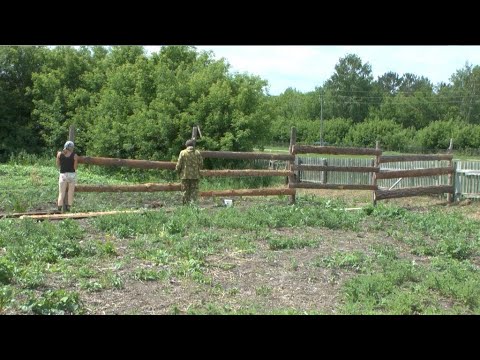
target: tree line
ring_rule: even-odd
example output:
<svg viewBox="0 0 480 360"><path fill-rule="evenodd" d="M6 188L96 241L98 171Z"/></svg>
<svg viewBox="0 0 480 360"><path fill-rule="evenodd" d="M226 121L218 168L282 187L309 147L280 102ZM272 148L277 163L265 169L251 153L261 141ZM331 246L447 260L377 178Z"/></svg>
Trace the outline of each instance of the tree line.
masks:
<svg viewBox="0 0 480 360"><path fill-rule="evenodd" d="M55 46L1 46L0 51L0 162L15 153L54 154L66 140L69 126L75 123L77 150L83 155L155 160L174 159L196 124L203 134L199 144L207 150L248 151L277 142L288 143L291 126L297 126L298 141L311 144L320 140L320 118L323 122L322 140L334 145L372 147L380 140L383 149L403 151L410 148L445 149L451 137L457 149L478 149L480 145L480 67L467 64L452 75L449 83L432 84L427 78L408 73L400 75L390 71L374 80L371 66L352 53L339 60L331 77L311 92L302 93L292 88L277 96L268 94L268 82L258 76L231 72L227 59L215 60L213 52L199 51L193 46L165 46L149 56L142 46Z"/></svg>

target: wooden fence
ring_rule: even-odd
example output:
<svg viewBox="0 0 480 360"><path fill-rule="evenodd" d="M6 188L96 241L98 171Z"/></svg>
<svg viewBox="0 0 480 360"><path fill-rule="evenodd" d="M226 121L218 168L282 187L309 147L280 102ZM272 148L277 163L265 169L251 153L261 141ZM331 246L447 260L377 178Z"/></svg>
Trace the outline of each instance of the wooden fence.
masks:
<svg viewBox="0 0 480 360"><path fill-rule="evenodd" d="M296 145L296 129L292 127L290 141L289 154L215 151L199 151L204 158L235 159L243 160L268 161L272 163L281 162L286 165L276 168L272 166L267 170L252 169L232 170L227 169L217 170L201 170L202 177L215 177L278 176L286 178L286 187L276 188L213 190L201 191L199 195L205 197L290 195L290 203L295 203L296 189L330 189L353 190L371 190L374 204L379 200L422 195L447 193L451 202L453 200L455 171L453 166L451 154L423 155L382 156L382 152L377 143L376 148L358 148L300 145ZM166 191L180 191L182 186L178 183L166 184L104 185L76 185L76 192L143 192ZM85 157L79 156L79 163L104 166L123 166L135 168L148 169L175 170L175 162L122 159L95 157ZM416 177L438 177L447 176L448 180L446 184L395 189L378 187L378 182L389 179L400 179ZM325 161L314 164L305 163L298 154L353 155L365 155L374 157L363 163L358 163L353 166L349 163L332 164ZM447 161L447 166L403 170L382 168L383 164L410 162L415 161ZM363 174L363 182L341 181L335 181L334 177L329 178L327 184L327 176L331 173ZM300 175L305 172L322 174L319 182L303 182ZM195 140L197 131L194 127L191 135ZM69 137L72 141L75 133L70 132Z"/></svg>
<svg viewBox="0 0 480 360"><path fill-rule="evenodd" d="M146 192L169 191L181 191L181 183L156 184L152 182L148 184L120 185L86 185L80 184L76 185L76 192ZM91 157L85 157L79 156L78 162L82 164L98 165L103 166L122 166L134 168L148 169L175 170L175 162L121 159L113 158ZM284 195L295 196L295 190L287 187L281 188L241 189L217 190L202 191L198 194L203 197L263 196ZM222 177L273 176L288 177L292 175L292 171L286 170L269 170L247 169L237 170L224 169L220 170L201 170L202 177ZM200 151L203 158L240 159L251 159L288 160L295 158L289 155L260 153L238 152L206 151Z"/></svg>

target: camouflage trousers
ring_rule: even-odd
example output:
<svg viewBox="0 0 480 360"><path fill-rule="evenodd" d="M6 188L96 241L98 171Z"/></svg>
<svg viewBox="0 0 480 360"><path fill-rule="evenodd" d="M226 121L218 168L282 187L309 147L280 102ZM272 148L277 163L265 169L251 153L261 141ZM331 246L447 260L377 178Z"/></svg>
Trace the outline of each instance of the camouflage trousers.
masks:
<svg viewBox="0 0 480 360"><path fill-rule="evenodd" d="M199 180L197 179L182 179L181 182L182 197L182 201L184 205L193 202L197 202L198 200L198 196Z"/></svg>

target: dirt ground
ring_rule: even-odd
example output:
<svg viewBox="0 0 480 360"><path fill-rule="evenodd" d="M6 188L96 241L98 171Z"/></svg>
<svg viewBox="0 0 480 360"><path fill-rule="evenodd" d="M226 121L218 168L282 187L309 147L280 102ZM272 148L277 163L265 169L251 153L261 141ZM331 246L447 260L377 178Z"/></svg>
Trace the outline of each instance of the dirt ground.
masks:
<svg viewBox="0 0 480 360"><path fill-rule="evenodd" d="M272 230L273 234L296 236L300 232L309 237L321 239L319 247L288 250L273 251L268 248L267 241L258 240L257 250L254 254L236 253L226 253L209 257L205 274L213 280L209 285L201 284L185 278L171 278L167 281L140 281L125 277L125 287L121 290L105 290L98 292L80 292L89 314L186 314L190 309L222 308L231 313L253 308L255 313L267 313L280 309L294 309L301 312L312 312L326 314L336 314L341 301L341 286L346 280L355 275L353 271L326 268L312 265L315 260L342 251L361 251L367 253L373 244L390 244L399 249L399 256L421 263L427 260L413 255L405 248L405 244L397 242L382 231L376 233L344 231L314 228L294 229L281 228ZM384 200L415 211L425 211L431 207L440 207L446 211L450 208L461 206L468 207L467 215L475 219L480 219L480 207L478 202L466 201L450 204L440 198L430 197L417 197L404 199ZM352 196L344 191L327 191L323 194L317 190L314 195L332 198L344 198L352 204ZM371 193L366 192L353 201L354 206L362 207L369 204ZM127 249L127 240L119 240L118 249ZM132 263L120 271L126 273L139 264Z"/></svg>
<svg viewBox="0 0 480 360"><path fill-rule="evenodd" d="M269 250L267 239L257 239L257 249L254 253L228 252L208 257L204 274L212 280L204 285L187 278L170 278L166 280L148 281L135 280L129 275L137 267L155 267L136 258L119 269L113 270L124 279L124 287L120 289L105 289L95 292L80 289L78 285L73 284L69 290L79 292L87 314L186 314L211 309L221 310L225 313L248 313L250 309L254 314L269 313L281 310L294 310L301 313L337 314L342 300L342 286L345 281L355 275L354 271L316 266L315 261L338 252L360 251L369 254L372 245L389 244L396 248L400 257L423 263L428 259L410 254L405 244L390 238L384 230L373 233L313 228L280 228L271 230L273 235L290 236L304 236L321 240L318 246L291 250ZM480 221L480 202L467 200L451 204L438 197L415 197L410 198L383 200L382 203L390 203L418 212L426 211L432 207L440 207L443 211L464 206L466 216ZM355 209L371 204L371 192L305 190L300 193L330 198L343 199ZM116 239L115 244L119 259L128 251L128 239ZM96 263L95 270L106 271L111 263ZM46 286L56 288L61 284L51 277ZM89 228L87 219L76 220L84 227ZM205 198L203 206L212 208L213 203ZM159 204L145 204L155 208Z"/></svg>

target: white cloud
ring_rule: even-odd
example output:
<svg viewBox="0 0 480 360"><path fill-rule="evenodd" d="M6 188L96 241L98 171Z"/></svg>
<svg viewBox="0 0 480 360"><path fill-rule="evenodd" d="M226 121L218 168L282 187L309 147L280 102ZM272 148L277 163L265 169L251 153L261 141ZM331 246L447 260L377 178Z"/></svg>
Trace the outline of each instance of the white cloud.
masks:
<svg viewBox="0 0 480 360"><path fill-rule="evenodd" d="M375 79L388 71L392 71L401 75L408 73L426 77L435 84L443 81L448 83L451 76L458 70L464 67L466 62L475 65L480 65L480 46L197 46L197 50L213 51L215 58L219 59L223 57L231 66L231 70L237 72L246 72L268 80L271 94L277 95L291 87L303 92L312 91L318 86L322 85L335 72L335 66L341 58L349 54L356 54L361 58L363 63L369 63L372 68L372 73ZM146 46L147 51L158 51L159 47Z"/></svg>

